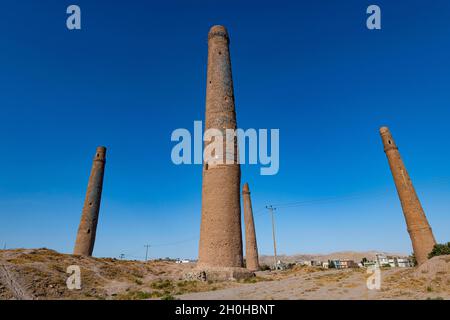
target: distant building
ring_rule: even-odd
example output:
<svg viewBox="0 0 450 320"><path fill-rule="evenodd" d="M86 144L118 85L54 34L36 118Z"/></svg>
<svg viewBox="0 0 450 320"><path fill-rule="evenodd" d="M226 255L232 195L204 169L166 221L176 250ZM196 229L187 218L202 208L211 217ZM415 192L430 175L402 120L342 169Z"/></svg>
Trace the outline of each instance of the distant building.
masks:
<svg viewBox="0 0 450 320"><path fill-rule="evenodd" d="M396 257L395 260L396 267L400 267L404 268L407 267L411 267L413 266L410 260L407 258Z"/></svg>
<svg viewBox="0 0 450 320"><path fill-rule="evenodd" d="M323 267L323 262L318 260L300 260L295 263L298 265L306 266L319 267ZM328 266L328 263L327 264Z"/></svg>
<svg viewBox="0 0 450 320"><path fill-rule="evenodd" d="M391 267L397 267L396 262L396 258L392 257L388 257L388 263L390 266Z"/></svg>
<svg viewBox="0 0 450 320"><path fill-rule="evenodd" d="M329 267L329 262L322 262L322 268L328 269Z"/></svg>
<svg viewBox="0 0 450 320"><path fill-rule="evenodd" d="M177 259L176 262L178 264L190 263L191 261L187 259Z"/></svg>
<svg viewBox="0 0 450 320"><path fill-rule="evenodd" d="M377 262L375 261L370 261L368 260L363 263L363 267L367 267L365 268L371 267L377 265Z"/></svg>
<svg viewBox="0 0 450 320"><path fill-rule="evenodd" d="M341 261L338 259L332 259L328 261L329 265L329 267L331 266L337 269L341 269L342 268L341 265Z"/></svg>
<svg viewBox="0 0 450 320"><path fill-rule="evenodd" d="M336 264L335 261L337 260L328 260L329 269L330 268L336 268Z"/></svg>
<svg viewBox="0 0 450 320"><path fill-rule="evenodd" d="M335 268L338 269L359 268L358 263L357 264L354 260L346 259L333 259L328 261L328 268L330 265L334 265Z"/></svg>
<svg viewBox="0 0 450 320"><path fill-rule="evenodd" d="M311 260L311 266L321 267L322 266L322 262L317 260Z"/></svg>
<svg viewBox="0 0 450 320"><path fill-rule="evenodd" d="M312 266L312 261L310 260L298 260L296 264L304 266Z"/></svg>
<svg viewBox="0 0 450 320"><path fill-rule="evenodd" d="M352 268L358 268L358 264L354 261L349 259L344 259L340 260L341 264L341 268L343 269Z"/></svg>
<svg viewBox="0 0 450 320"><path fill-rule="evenodd" d="M280 260L278 260L276 266L275 265L276 270L284 270L288 269L288 265Z"/></svg>
<svg viewBox="0 0 450 320"><path fill-rule="evenodd" d="M383 266L390 265L389 262L389 260L387 256L383 254L376 254L376 261L378 265L382 267Z"/></svg>
<svg viewBox="0 0 450 320"><path fill-rule="evenodd" d="M381 267L385 266L396 267L412 267L412 264L409 258L394 256L387 256L383 254L377 254L376 257L376 264Z"/></svg>

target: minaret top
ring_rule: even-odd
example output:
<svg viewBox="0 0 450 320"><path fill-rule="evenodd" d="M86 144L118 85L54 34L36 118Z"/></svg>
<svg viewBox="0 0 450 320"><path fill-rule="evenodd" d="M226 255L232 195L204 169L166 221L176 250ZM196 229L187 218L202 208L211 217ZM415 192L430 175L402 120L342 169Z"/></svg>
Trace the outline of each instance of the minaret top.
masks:
<svg viewBox="0 0 450 320"><path fill-rule="evenodd" d="M102 146L98 146L96 150L96 155L95 153L94 160L97 161L105 161L106 157L106 147Z"/></svg>
<svg viewBox="0 0 450 320"><path fill-rule="evenodd" d="M249 188L248 183L245 183L243 187L242 193L245 194L249 194L250 192Z"/></svg>
<svg viewBox="0 0 450 320"><path fill-rule="evenodd" d="M224 38L228 41L229 41L229 38L228 33L225 27L220 25L216 25L212 27L211 27L209 32L208 35L208 40L209 40L215 37L219 37Z"/></svg>
<svg viewBox="0 0 450 320"><path fill-rule="evenodd" d="M390 132L388 127L384 126L380 128L380 134L387 133L389 133Z"/></svg>
<svg viewBox="0 0 450 320"><path fill-rule="evenodd" d="M398 149L393 138L391 133L388 127L384 126L385 127L381 127L379 131L384 145L384 148L385 152L386 152L392 149Z"/></svg>

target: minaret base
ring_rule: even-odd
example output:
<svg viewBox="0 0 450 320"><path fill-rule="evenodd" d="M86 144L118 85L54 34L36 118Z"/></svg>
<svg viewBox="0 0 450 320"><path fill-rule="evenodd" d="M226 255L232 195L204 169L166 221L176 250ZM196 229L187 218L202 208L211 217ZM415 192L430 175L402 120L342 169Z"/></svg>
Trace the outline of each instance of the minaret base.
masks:
<svg viewBox="0 0 450 320"><path fill-rule="evenodd" d="M185 274L184 277L187 280L215 281L236 281L243 280L255 277L255 273L250 271L246 268L234 267L205 267L197 266L191 271Z"/></svg>

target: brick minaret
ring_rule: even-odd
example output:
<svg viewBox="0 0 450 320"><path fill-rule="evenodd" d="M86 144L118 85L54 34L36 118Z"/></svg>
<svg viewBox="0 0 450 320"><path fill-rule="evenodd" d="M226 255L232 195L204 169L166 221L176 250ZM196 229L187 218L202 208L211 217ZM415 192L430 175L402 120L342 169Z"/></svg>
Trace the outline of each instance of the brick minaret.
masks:
<svg viewBox="0 0 450 320"><path fill-rule="evenodd" d="M94 158L83 209L80 224L78 230L74 251L74 254L79 255L91 256L93 251L95 239L100 206L104 173L106 158L106 147L98 147Z"/></svg>
<svg viewBox="0 0 450 320"><path fill-rule="evenodd" d="M234 156L231 160L232 164L210 164L206 160L203 169L202 194L202 212L200 236L198 268L205 270L216 270L226 268L242 268L243 262L240 199L240 166L237 160L237 139L233 139ZM208 52L205 129L217 129L223 132L225 141L225 129L236 129L236 118L233 86L229 48L229 38L226 29L222 26L213 26L208 35ZM224 158L230 159L230 155L223 151ZM224 141L224 150L227 145ZM209 144L205 142L205 147Z"/></svg>
<svg viewBox="0 0 450 320"><path fill-rule="evenodd" d="M246 251L246 266L248 270L255 271L259 270L258 253L256 236L253 215L252 206L249 187L247 182L245 183L242 191L244 214L245 229Z"/></svg>
<svg viewBox="0 0 450 320"><path fill-rule="evenodd" d="M390 167L398 193L408 229L412 243L414 253L418 264L422 264L428 259L428 255L436 243L432 231L416 193L396 145L388 128L383 126L380 130L381 137L384 145L384 149L389 162Z"/></svg>

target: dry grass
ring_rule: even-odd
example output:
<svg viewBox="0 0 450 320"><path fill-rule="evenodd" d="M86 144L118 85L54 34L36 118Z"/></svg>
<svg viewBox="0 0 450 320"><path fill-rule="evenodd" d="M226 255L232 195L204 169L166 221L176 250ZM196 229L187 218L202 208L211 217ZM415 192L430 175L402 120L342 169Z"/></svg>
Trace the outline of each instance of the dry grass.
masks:
<svg viewBox="0 0 450 320"><path fill-rule="evenodd" d="M47 249L38 249L34 250L0 250L0 263L6 265L9 271L26 291L36 298L42 299L172 299L177 296L190 293L213 292L220 294L220 289L243 290L253 297L259 292L251 289L259 287L263 288L260 298L286 298L282 292L290 292L288 298L319 298L332 295L338 298L349 296L355 298L363 297L360 293L366 294L365 281L370 275L363 269L338 270L334 269L326 270L317 267L297 266L289 270L267 272L258 272L256 277L240 281L208 282L182 280L184 273L191 270L193 266L164 261L141 262L137 261L124 261L110 258L102 259L61 254ZM443 270L450 257L434 257L427 265L417 269L395 269L382 271L382 288L373 297L385 299L437 299L450 297L450 273ZM66 284L68 276L66 270L69 265L80 265L82 277L82 290L68 290ZM6 285L0 282L0 299L9 299L14 298Z"/></svg>
<svg viewBox="0 0 450 320"><path fill-rule="evenodd" d="M170 298L169 295L173 290L166 294L166 290L155 290L155 293L151 292L150 284L159 280L178 280L187 266L181 266L174 263L163 261L152 262L126 261L108 258L104 259L60 254L54 251L46 249L37 249L35 250L6 250L0 251L0 261L7 266L9 272L26 291L34 297L40 299L116 299L121 298L139 299L145 297L150 293L153 297ZM79 265L81 272L81 290L68 290L66 282L69 275L65 272L70 265ZM0 285L0 299L10 299L12 294L6 286Z"/></svg>

